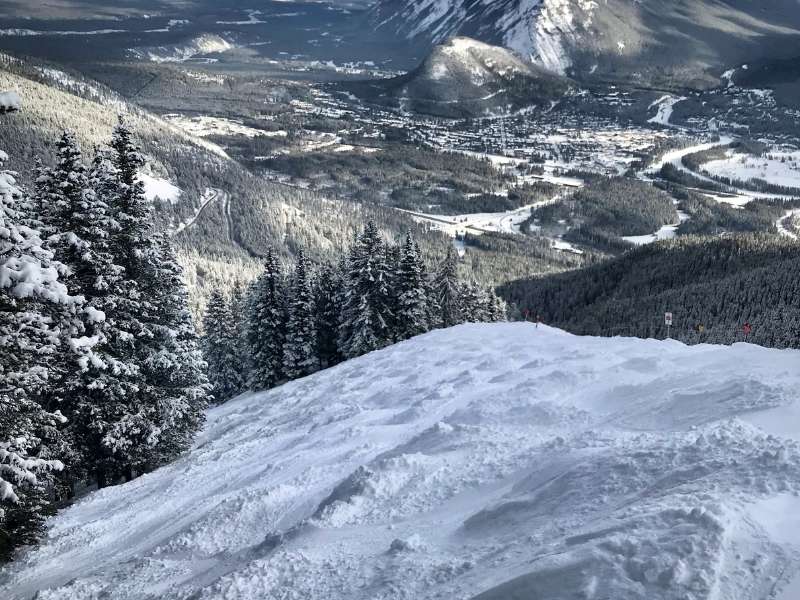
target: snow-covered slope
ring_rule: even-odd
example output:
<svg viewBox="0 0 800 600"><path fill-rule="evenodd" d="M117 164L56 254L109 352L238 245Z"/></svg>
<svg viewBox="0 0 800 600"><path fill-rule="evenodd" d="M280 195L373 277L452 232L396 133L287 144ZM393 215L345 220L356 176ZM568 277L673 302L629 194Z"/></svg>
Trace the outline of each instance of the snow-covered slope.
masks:
<svg viewBox="0 0 800 600"><path fill-rule="evenodd" d="M774 0L767 3L748 0L498 0L378 0L370 13L377 30L436 44L453 35L464 35L507 47L551 70L577 78L602 77L649 83L708 84L719 81L719 76L732 67L764 58L795 58L800 32L800 8L796 0Z"/></svg>
<svg viewBox="0 0 800 600"><path fill-rule="evenodd" d="M479 116L541 104L547 106L564 98L573 87L569 80L522 59L506 48L490 45L468 37L454 37L435 47L418 68L405 75L387 80L355 83L350 89L372 101L391 104L409 110L448 117Z"/></svg>
<svg viewBox="0 0 800 600"><path fill-rule="evenodd" d="M800 565L800 445L800 353L743 345L686 347L676 342L583 338L528 324L468 325L438 331L265 393L242 397L210 412L207 427L190 454L176 463L130 483L96 493L54 518L46 541L0 576L0 598L28 598L41 589L39 599L304 599L349 600L446 598L451 599L765 599L792 583Z"/></svg>
<svg viewBox="0 0 800 600"><path fill-rule="evenodd" d="M570 59L565 48L565 37L574 34L577 21L589 22L597 2L590 0L416 0L409 2L394 0L381 0L373 10L375 19L381 28L391 29L410 38L427 37L437 44L456 34L470 35L492 43L505 45L524 56L533 58L547 68L563 74L570 65Z"/></svg>
<svg viewBox="0 0 800 600"><path fill-rule="evenodd" d="M131 50L132 56L158 63L171 62L184 62L204 56L223 53L235 48L230 42L218 35L210 34L203 34L180 44L170 46L154 47Z"/></svg>

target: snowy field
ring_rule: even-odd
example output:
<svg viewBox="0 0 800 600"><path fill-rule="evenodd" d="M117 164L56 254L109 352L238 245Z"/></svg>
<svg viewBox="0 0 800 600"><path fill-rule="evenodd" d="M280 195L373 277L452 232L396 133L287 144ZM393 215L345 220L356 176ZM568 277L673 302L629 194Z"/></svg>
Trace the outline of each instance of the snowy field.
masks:
<svg viewBox="0 0 800 600"><path fill-rule="evenodd" d="M761 179L780 186L800 188L800 151L784 151L772 152L763 157L739 153L729 150L726 154L726 158L708 162L702 166L703 170L714 176L725 177L736 180L745 181L752 179Z"/></svg>
<svg viewBox="0 0 800 600"><path fill-rule="evenodd" d="M178 202L183 191L166 179L154 177L144 173L139 173L139 179L144 186L145 195L148 200L153 201L157 198L167 202L174 203Z"/></svg>
<svg viewBox="0 0 800 600"><path fill-rule="evenodd" d="M210 412L207 427L188 457L128 484L95 493L53 519L45 542L0 576L0 598L54 599L298 599L355 600L397 599L700 600L795 598L788 586L800 587L800 499L800 353L744 345L687 347L672 341L578 338L553 329L525 324L467 325L426 335L266 393L242 397Z"/></svg>
<svg viewBox="0 0 800 600"><path fill-rule="evenodd" d="M217 136L241 136L252 138L261 136L266 137L279 137L284 138L288 136L288 132L284 130L270 131L249 127L236 120L217 117L203 116L190 117L178 114L166 114L163 118L190 134L198 137Z"/></svg>

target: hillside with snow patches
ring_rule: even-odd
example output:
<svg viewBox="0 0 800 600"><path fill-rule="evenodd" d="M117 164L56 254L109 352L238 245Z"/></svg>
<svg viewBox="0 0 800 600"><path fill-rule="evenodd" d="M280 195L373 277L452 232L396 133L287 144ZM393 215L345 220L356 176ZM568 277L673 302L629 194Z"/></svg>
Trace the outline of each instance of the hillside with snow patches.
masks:
<svg viewBox="0 0 800 600"><path fill-rule="evenodd" d="M446 117L479 116L540 104L548 106L563 99L572 89L571 82L520 58L509 50L466 37L454 37L435 47L418 68L404 75L391 79L368 82L357 82L351 86L352 91L375 102L389 104L402 109Z"/></svg>
<svg viewBox="0 0 800 600"><path fill-rule="evenodd" d="M800 13L795 0L778 0L768 3L754 3L747 0L728 0L724 2L664 0L464 0L377 0L369 16L378 30L433 44L439 43L454 35L464 35L509 48L521 56L557 73L581 79L619 79L642 84L719 85L721 75L734 66L766 60L794 58L800 36Z"/></svg>
<svg viewBox="0 0 800 600"><path fill-rule="evenodd" d="M191 451L179 461L127 484L93 493L54 518L44 541L0 574L0 596L5 598L74 599L178 599L324 598L333 600L437 598L495 600L511 598L720 599L796 598L800 585L800 444L800 354L747 345L687 347L674 341L580 338L550 328L518 323L462 326L425 335L267 392L241 397L209 412L207 425Z"/></svg>

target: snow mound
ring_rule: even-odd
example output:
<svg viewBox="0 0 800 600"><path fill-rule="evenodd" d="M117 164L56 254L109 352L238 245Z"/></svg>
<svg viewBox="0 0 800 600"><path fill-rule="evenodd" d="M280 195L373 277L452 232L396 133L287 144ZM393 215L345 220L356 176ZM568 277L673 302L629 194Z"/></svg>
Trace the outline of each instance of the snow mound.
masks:
<svg viewBox="0 0 800 600"><path fill-rule="evenodd" d="M191 452L174 464L125 485L96 492L54 518L45 542L0 575L0 597L52 599L179 599L323 598L348 600L440 598L494 600L513 598L574 599L762 599L798 582L800 547L796 515L781 513L781 507L797 506L800 486L800 414L800 353L745 345L688 347L671 341L583 338L528 324L467 325L426 335L265 393L244 396L209 412L208 424Z"/></svg>

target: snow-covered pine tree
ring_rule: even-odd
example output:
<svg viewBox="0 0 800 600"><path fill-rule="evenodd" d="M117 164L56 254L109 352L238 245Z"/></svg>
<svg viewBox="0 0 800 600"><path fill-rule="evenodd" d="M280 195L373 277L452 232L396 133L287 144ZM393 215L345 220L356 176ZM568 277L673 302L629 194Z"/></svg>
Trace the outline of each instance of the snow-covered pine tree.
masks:
<svg viewBox="0 0 800 600"><path fill-rule="evenodd" d="M85 349L68 338L75 327L74 316L82 307L82 299L71 296L59 278L67 270L52 259L52 254L45 249L38 232L25 225L32 217L25 212L32 207L9 172L0 170L0 346L2 353L0 364L0 560L7 558L14 547L33 541L40 529L48 504L45 495L51 474L64 466L52 450L61 446L57 429L64 419L61 414L48 412L42 403L51 393L50 372L61 369L62 363L76 361ZM0 94L0 114L18 108L20 99L14 94ZM0 150L0 166L8 156Z"/></svg>
<svg viewBox="0 0 800 600"><path fill-rule="evenodd" d="M401 250L398 272L395 282L397 299L396 320L396 340L404 340L429 331L427 307L426 280L424 270L424 264L418 253L418 249L410 232L408 232Z"/></svg>
<svg viewBox="0 0 800 600"><path fill-rule="evenodd" d="M283 274L273 249L269 248L266 254L263 273L252 285L248 294L247 338L251 354L249 385L251 390L260 390L269 389L277 385L283 378L283 348L286 326L286 317Z"/></svg>
<svg viewBox="0 0 800 600"><path fill-rule="evenodd" d="M342 287L343 283L341 271L330 265L323 265L320 269L314 282L314 314L316 327L317 353L322 367L326 368L339 363L342 359L338 346L338 334L340 322L340 303L343 293Z"/></svg>
<svg viewBox="0 0 800 600"><path fill-rule="evenodd" d="M208 366L208 373L214 399L217 403L221 403L239 394L243 387L242 376L240 368L239 341L237 328L231 306L222 293L215 289L209 300L203 321L204 331L202 342L204 357Z"/></svg>
<svg viewBox="0 0 800 600"><path fill-rule="evenodd" d="M118 278L108 281L106 312L106 347L115 364L102 372L106 380L97 390L98 396L87 398L76 414L75 428L87 449L87 462L93 478L101 488L124 475L130 476L135 467L142 469L157 438L158 402L143 372L146 356L141 352L143 343L153 336L145 321L153 311L152 299L143 294L139 280L145 275L144 259L152 245L150 234L150 208L144 197L142 185L137 181L138 170L144 162L133 144L131 132L121 122L114 132L111 150L98 152L89 175L92 189L98 201L104 204L115 226L108 231L107 246L113 262L119 269Z"/></svg>
<svg viewBox="0 0 800 600"><path fill-rule="evenodd" d="M497 295L495 290L492 286L487 289L488 307L488 313L491 322L505 322L508 318L508 309L506 303Z"/></svg>
<svg viewBox="0 0 800 600"><path fill-rule="evenodd" d="M375 222L369 221L350 252L348 263L348 271L345 283L346 294L342 312L340 331L340 350L345 357L353 358L381 348L391 343L391 332L389 326L393 317L390 310L391 298L387 283L389 276L382 242Z"/></svg>
<svg viewBox="0 0 800 600"><path fill-rule="evenodd" d="M301 249L297 256L297 262L291 282L287 300L288 318L284 348L284 372L287 378L296 379L310 374L320 369L320 361L317 351L317 345L313 293L309 273L309 265Z"/></svg>
<svg viewBox="0 0 800 600"><path fill-rule="evenodd" d="M490 321L490 301L484 290L475 281L462 284L462 296L461 300L462 310L462 316L466 322L479 323Z"/></svg>
<svg viewBox="0 0 800 600"><path fill-rule="evenodd" d="M132 359L139 370L138 392L115 420L104 437L104 442L121 462L125 477L132 476L132 470L146 470L173 457L185 447L201 423L208 385L204 373L204 364L188 309L187 294L180 269L168 239L153 233L151 216L152 207L146 198L138 174L145 162L130 130L121 119L112 136L113 183L107 186L111 190L113 215L119 224L119 232L112 237L111 246L116 262L124 268L123 297L118 314L120 326L130 333Z"/></svg>
<svg viewBox="0 0 800 600"><path fill-rule="evenodd" d="M148 470L172 460L188 448L204 421L204 410L208 406L210 386L198 338L189 308L188 295L182 271L169 238L164 234L154 235L146 276L141 283L142 291L156 308L146 325L152 336L146 339L140 354L146 357L141 368L156 400L156 422L157 436L154 440L154 449L144 466Z"/></svg>
<svg viewBox="0 0 800 600"><path fill-rule="evenodd" d="M244 392L248 389L248 383L250 356L250 352L247 339L247 330L248 324L247 317L248 307L247 286L240 282L233 286L229 303L230 311L232 315L234 326L234 333L236 340L235 348L237 360L236 366L238 374L239 385L236 395L240 394Z"/></svg>
<svg viewBox="0 0 800 600"><path fill-rule="evenodd" d="M439 307L439 317L437 326L447 328L465 322L461 304L462 290L458 276L458 259L451 245L438 269L434 281L434 296Z"/></svg>
<svg viewBox="0 0 800 600"><path fill-rule="evenodd" d="M422 258L422 253L416 240L414 244L417 256L420 257L421 273L426 300L425 305L425 314L428 330L434 329L440 326L440 308L436 294L435 284L432 278L428 272L427 266Z"/></svg>
<svg viewBox="0 0 800 600"><path fill-rule="evenodd" d="M51 399L49 409L60 409L68 419L67 433L70 450L64 457L68 469L65 480L68 485L107 468L103 466L109 452L102 441L107 432L106 419L114 420L138 391L136 383L136 366L130 361L127 347L132 333L120 329L117 320L118 308L125 303L120 291L123 269L114 263L108 239L119 231L119 226L111 216L104 187L108 166L99 155L89 172L82 161L82 155L73 134L66 131L57 144L57 161L52 169L38 168L36 206L41 208L40 220L45 229L51 233L47 241L57 260L67 266L69 273L63 280L70 294L83 297L89 305L82 313L79 332L82 342L91 344L94 348L84 356L79 368L72 368L51 378L63 393Z"/></svg>
<svg viewBox="0 0 800 600"><path fill-rule="evenodd" d="M386 277L385 281L388 294L387 299L388 314L387 323L390 344L401 340L400 331L401 326L398 318L399 304L398 281L400 270L401 255L402 249L398 244L386 243L384 246L384 260L386 267Z"/></svg>

